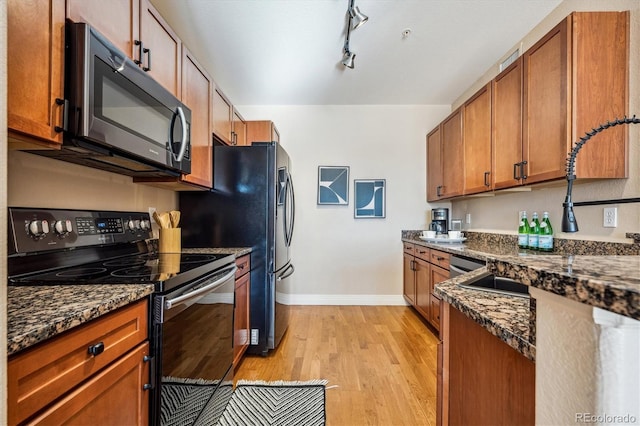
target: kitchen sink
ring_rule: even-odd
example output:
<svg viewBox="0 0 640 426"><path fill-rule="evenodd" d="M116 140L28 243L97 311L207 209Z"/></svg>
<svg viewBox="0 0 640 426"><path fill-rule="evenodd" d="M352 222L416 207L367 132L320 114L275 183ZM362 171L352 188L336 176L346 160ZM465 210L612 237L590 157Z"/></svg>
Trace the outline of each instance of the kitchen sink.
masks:
<svg viewBox="0 0 640 426"><path fill-rule="evenodd" d="M497 277L488 272L457 284L462 287L471 289L503 294L505 295L529 298L528 286L508 278Z"/></svg>

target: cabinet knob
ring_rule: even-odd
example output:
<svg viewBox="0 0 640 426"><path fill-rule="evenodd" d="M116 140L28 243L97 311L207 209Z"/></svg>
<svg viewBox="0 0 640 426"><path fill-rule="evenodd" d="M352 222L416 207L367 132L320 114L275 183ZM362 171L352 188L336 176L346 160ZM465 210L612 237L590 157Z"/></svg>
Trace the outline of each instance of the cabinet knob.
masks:
<svg viewBox="0 0 640 426"><path fill-rule="evenodd" d="M88 347L88 353L93 356L96 356L104 352L104 344L103 342L99 342L98 344L92 345Z"/></svg>

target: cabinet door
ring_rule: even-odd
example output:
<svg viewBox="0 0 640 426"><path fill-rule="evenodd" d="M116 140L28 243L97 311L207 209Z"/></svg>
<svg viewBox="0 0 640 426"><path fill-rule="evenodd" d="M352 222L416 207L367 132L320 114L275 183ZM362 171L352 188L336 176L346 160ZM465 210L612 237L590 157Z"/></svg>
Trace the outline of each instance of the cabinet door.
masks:
<svg viewBox="0 0 640 426"><path fill-rule="evenodd" d="M259 142L272 141L279 142L280 135L275 125L272 121L246 121L247 137L247 145L251 145L252 142Z"/></svg>
<svg viewBox="0 0 640 426"><path fill-rule="evenodd" d="M443 187L441 192L442 198L447 198L463 194L464 176L464 171L463 167L464 161L463 136L463 110L458 107L442 124L441 130L442 134L442 182Z"/></svg>
<svg viewBox="0 0 640 426"><path fill-rule="evenodd" d="M140 38L147 52L143 51L142 67L159 83L179 99L181 99L181 41L176 34L148 0L140 0Z"/></svg>
<svg viewBox="0 0 640 426"><path fill-rule="evenodd" d="M149 364L144 361L144 357L149 355L149 343L144 343L116 361L77 389L72 392L29 423L34 425L75 424L148 425L149 390L144 389L149 382Z"/></svg>
<svg viewBox="0 0 640 426"><path fill-rule="evenodd" d="M492 181L493 189L509 188L520 185L522 181L519 170L522 157L522 56L497 76L492 83Z"/></svg>
<svg viewBox="0 0 640 426"><path fill-rule="evenodd" d="M415 309L427 320L429 320L430 314L430 276L429 270L431 265L427 262L419 258L415 258L414 262L416 290L416 298Z"/></svg>
<svg viewBox="0 0 640 426"><path fill-rule="evenodd" d="M413 268L414 260L413 256L405 253L403 256L403 294L406 300L414 307L416 303L416 291L415 274Z"/></svg>
<svg viewBox="0 0 640 426"><path fill-rule="evenodd" d="M449 271L443 268L433 265L431 265L430 272L430 304L431 304L429 320L432 325L439 331L440 325L440 299L433 294L435 285L439 283L449 279Z"/></svg>
<svg viewBox="0 0 640 426"><path fill-rule="evenodd" d="M250 292L250 273L246 273L236 280L235 289L234 331L234 338L233 342L234 348L234 358L233 365L236 367L250 343L250 312L249 308Z"/></svg>
<svg viewBox="0 0 640 426"><path fill-rule="evenodd" d="M525 183L533 183L562 177L565 175L566 157L571 148L570 105L571 40L569 34L570 19L566 18L524 54L524 117L523 140L524 160L528 162L524 168L526 176Z"/></svg>
<svg viewBox="0 0 640 426"><path fill-rule="evenodd" d="M140 0L66 0L67 9L66 15L71 21L88 23L104 36L120 50L134 60L141 60L140 51L135 44L135 40L139 40L140 6Z"/></svg>
<svg viewBox="0 0 640 426"><path fill-rule="evenodd" d="M436 201L440 199L440 195L442 188L442 144L440 127L438 126L427 135L426 147L427 155L426 164L427 162L427 201Z"/></svg>
<svg viewBox="0 0 640 426"><path fill-rule="evenodd" d="M232 131L233 135L233 145L243 146L248 144L247 137L246 123L238 111L234 107L233 112L233 127Z"/></svg>
<svg viewBox="0 0 640 426"><path fill-rule="evenodd" d="M574 95L572 101L574 125L571 141L576 141L593 128L608 121L628 115L629 73L629 12L577 12L573 14L573 79ZM576 176L594 178L628 178L628 138L629 126L624 125L608 129L596 136L582 148L576 160Z"/></svg>
<svg viewBox="0 0 640 426"><path fill-rule="evenodd" d="M463 138L464 148L464 194L473 194L491 190L491 90L491 83L485 86L464 104L464 123L463 128L464 134Z"/></svg>
<svg viewBox="0 0 640 426"><path fill-rule="evenodd" d="M212 133L211 129L212 115L211 104L213 88L212 80L206 71L196 60L188 49L183 47L182 92L182 102L191 109L192 114L191 125L191 173L183 177L185 181L207 187L212 187Z"/></svg>
<svg viewBox="0 0 640 426"><path fill-rule="evenodd" d="M213 132L222 142L228 145L231 145L232 135L232 112L233 108L231 103L221 91L216 87L213 93Z"/></svg>
<svg viewBox="0 0 640 426"><path fill-rule="evenodd" d="M9 0L7 4L7 119L11 148L33 148L32 136L44 142L42 146L56 148L62 143L62 132L56 131L56 127L62 125L63 109L55 100L64 98L64 27L65 17L64 0Z"/></svg>

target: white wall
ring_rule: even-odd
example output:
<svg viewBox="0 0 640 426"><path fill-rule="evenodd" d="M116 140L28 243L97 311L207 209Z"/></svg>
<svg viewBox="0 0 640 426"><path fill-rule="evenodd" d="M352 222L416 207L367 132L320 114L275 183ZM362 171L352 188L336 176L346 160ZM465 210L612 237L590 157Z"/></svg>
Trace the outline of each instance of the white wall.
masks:
<svg viewBox="0 0 640 426"><path fill-rule="evenodd" d="M36 207L147 212L149 207L155 207L159 212L177 208L177 194L173 191L140 184L134 184L131 177L116 174L23 152L10 151L8 155L8 205L16 207Z"/></svg>
<svg viewBox="0 0 640 426"><path fill-rule="evenodd" d="M426 201L425 165L426 161L425 134L447 115L450 106L240 106L243 115L247 120L269 119L275 122L281 134L281 143L291 156L296 198L296 221L291 254L297 271L292 277L293 304L403 304L402 291L401 230L425 228L427 221L427 211L431 208ZM353 205L353 179L371 179L386 179L386 219L354 219ZM317 206L317 172L321 166L350 166L349 206Z"/></svg>
<svg viewBox="0 0 640 426"><path fill-rule="evenodd" d="M490 198L473 198L453 202L453 215L464 218L467 213L471 214L471 225L466 225L469 229L512 233L516 233L518 222L518 211L527 210L530 216L533 211L549 211L551 220L557 235L567 238L587 239L607 241L630 241L625 239L625 232L640 232L640 203L599 206L586 206L574 208L580 231L574 234L565 234L560 232L562 212L562 204L566 191L566 182L562 181L558 187L539 189L523 193L513 193L499 192L497 196ZM640 115L640 2L636 0L565 0L546 18L522 40L515 43L513 48L506 52L504 58L497 58L495 65L483 75L454 102L452 109L456 108L480 88L498 74L498 65L521 44L523 53L565 17L573 11L606 10L631 10L630 47L629 115ZM596 182L581 181L578 176L572 193L574 202L583 201L640 197L640 125L630 125L629 129L629 178ZM603 228L603 207L618 207L618 228ZM594 128L601 123L593 123Z"/></svg>

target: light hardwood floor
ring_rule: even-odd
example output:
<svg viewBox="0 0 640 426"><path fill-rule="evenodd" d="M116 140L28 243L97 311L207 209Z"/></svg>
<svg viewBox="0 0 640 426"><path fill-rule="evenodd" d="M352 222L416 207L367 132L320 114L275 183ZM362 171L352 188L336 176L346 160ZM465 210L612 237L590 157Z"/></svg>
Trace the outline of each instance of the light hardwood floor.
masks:
<svg viewBox="0 0 640 426"><path fill-rule="evenodd" d="M325 379L329 381L326 392L327 426L349 425L435 425L437 346L437 339L413 309L400 306L293 306L290 325L279 347L268 356L246 355L235 373L234 379L259 380L298 380Z"/></svg>

